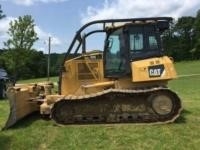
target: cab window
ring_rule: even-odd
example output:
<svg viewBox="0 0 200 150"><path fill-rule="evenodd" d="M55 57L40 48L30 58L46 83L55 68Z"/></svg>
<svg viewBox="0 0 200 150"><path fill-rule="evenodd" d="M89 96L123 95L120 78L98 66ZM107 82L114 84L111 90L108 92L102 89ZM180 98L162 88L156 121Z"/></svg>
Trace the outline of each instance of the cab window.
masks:
<svg viewBox="0 0 200 150"><path fill-rule="evenodd" d="M125 72L125 63L126 61L123 55L122 54L124 50L122 47L123 39L121 37L122 33L122 29L118 29L110 34L107 39L108 44L107 42L106 52L105 59L106 57L105 66L105 72L106 76L111 76L115 75L116 76L121 74Z"/></svg>
<svg viewBox="0 0 200 150"><path fill-rule="evenodd" d="M148 38L149 45L149 49L158 49L158 43L156 37L154 35L150 35Z"/></svg>
<svg viewBox="0 0 200 150"><path fill-rule="evenodd" d="M143 39L143 34L130 34L130 50L136 51L139 50L143 50L143 42L144 44Z"/></svg>

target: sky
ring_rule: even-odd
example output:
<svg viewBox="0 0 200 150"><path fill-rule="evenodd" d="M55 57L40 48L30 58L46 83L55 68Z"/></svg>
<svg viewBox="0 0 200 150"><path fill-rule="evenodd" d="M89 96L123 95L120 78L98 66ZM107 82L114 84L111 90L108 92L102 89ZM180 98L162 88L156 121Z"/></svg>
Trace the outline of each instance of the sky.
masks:
<svg viewBox="0 0 200 150"><path fill-rule="evenodd" d="M195 16L198 9L200 9L200 0L0 0L0 3L3 11L7 18L0 20L0 49L4 47L3 42L7 41L9 37L7 33L9 26L9 22L14 20L21 16L27 15L31 15L34 20L35 26L35 30L39 38L39 40L34 44L34 48L43 52L46 53L48 52L48 37L51 37L52 40L51 45L51 52L57 53L61 53L66 52L76 32L81 26L90 21L101 19L128 18L168 16L176 18L183 16ZM99 42L100 38L93 37L90 42L91 44L87 48L94 49L99 49L103 43Z"/></svg>

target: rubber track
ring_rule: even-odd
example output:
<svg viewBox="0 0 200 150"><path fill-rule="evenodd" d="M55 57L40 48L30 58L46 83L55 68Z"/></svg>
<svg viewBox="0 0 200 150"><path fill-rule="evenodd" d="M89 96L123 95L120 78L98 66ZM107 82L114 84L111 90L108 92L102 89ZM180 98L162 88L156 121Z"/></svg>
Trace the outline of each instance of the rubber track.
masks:
<svg viewBox="0 0 200 150"><path fill-rule="evenodd" d="M179 116L182 109L181 105L181 101L177 94L165 87L152 87L150 88L133 90L131 89L108 89L98 93L80 96L70 95L67 96L63 99L56 102L52 108L51 116L54 121L59 124L68 124L103 123L122 123L126 122L143 123L151 123L155 124L159 123L170 123L175 121ZM171 113L167 115L162 116L157 114L153 111L151 107L151 102L147 99L153 94L166 94L173 99L173 109ZM111 105L115 105L119 103L128 103L133 106L137 107L142 103L147 107L146 111L142 112L138 111L139 112L122 112L124 111L113 112ZM101 111L106 108L106 111ZM89 109L83 110L88 107ZM90 110L91 107L94 110Z"/></svg>

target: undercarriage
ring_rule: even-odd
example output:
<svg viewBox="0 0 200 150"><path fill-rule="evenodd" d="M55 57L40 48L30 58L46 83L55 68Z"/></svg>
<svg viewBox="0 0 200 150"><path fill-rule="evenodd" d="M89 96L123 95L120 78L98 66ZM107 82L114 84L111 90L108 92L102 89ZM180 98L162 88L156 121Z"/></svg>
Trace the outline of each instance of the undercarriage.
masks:
<svg viewBox="0 0 200 150"><path fill-rule="evenodd" d="M180 115L181 107L181 102L178 96L173 92L167 88L163 87L155 87L151 88L134 90L128 89L110 89L94 94L87 95L81 96L67 96L63 99L55 103L51 111L51 116L54 121L60 124L73 124L78 123L82 124L87 123L119 123L123 122L146 123L167 123L172 122Z"/></svg>

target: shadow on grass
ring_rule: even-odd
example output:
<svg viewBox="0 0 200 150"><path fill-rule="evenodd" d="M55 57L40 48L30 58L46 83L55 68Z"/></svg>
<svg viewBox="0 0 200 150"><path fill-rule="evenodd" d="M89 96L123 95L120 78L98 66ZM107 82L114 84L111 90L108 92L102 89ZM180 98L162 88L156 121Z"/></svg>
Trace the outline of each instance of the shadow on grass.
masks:
<svg viewBox="0 0 200 150"><path fill-rule="evenodd" d="M35 112L25 117L21 120L20 120L14 125L10 128L8 129L16 129L25 128L31 126L31 124L35 122L36 121L41 119L41 116L39 112Z"/></svg>
<svg viewBox="0 0 200 150"><path fill-rule="evenodd" d="M11 138L10 137L6 135L0 134L0 149L2 150L6 150L10 149L11 142Z"/></svg>
<svg viewBox="0 0 200 150"><path fill-rule="evenodd" d="M178 117L174 123L180 124L181 123L186 123L186 116L190 114L191 114L191 112L187 110L183 109L179 117L179 119Z"/></svg>

